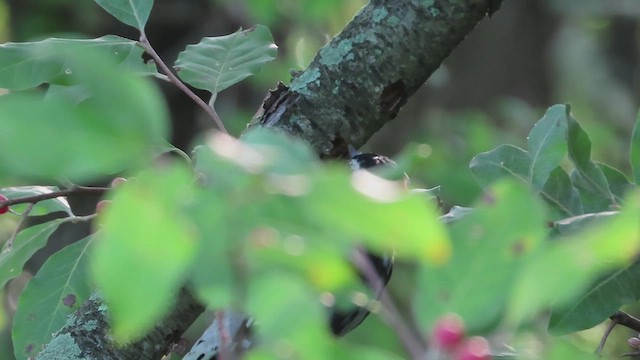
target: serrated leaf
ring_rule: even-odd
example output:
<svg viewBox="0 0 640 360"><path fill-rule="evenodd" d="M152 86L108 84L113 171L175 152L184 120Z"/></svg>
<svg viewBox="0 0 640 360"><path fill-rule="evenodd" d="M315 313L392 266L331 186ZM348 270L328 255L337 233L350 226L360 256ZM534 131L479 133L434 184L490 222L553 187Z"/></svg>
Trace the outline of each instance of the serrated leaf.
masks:
<svg viewBox="0 0 640 360"><path fill-rule="evenodd" d="M0 254L0 288L4 287L7 281L20 275L24 265L31 257L35 252L45 246L47 241L52 234L65 219L58 219L42 224L27 228L19 232L10 248L6 242Z"/></svg>
<svg viewBox="0 0 640 360"><path fill-rule="evenodd" d="M120 21L126 24L141 30L143 30L149 17L151 11L153 7L154 0L95 0L95 2Z"/></svg>
<svg viewBox="0 0 640 360"><path fill-rule="evenodd" d="M633 303L640 299L640 284L637 280L640 275L640 263L635 263L629 267L613 272L602 277L592 285L590 289L569 307L553 309L549 323L549 329L554 333L566 333L579 331L593 327L605 320L624 305Z"/></svg>
<svg viewBox="0 0 640 360"><path fill-rule="evenodd" d="M114 337L119 341L132 340L143 336L170 309L197 250L195 234L191 222L183 210L194 201L192 178L188 170L177 166L172 167L140 173L136 180L131 180L115 189L112 203L101 213L102 229L97 235L96 243L92 256L92 272L109 309Z"/></svg>
<svg viewBox="0 0 640 360"><path fill-rule="evenodd" d="M70 216L74 215L71 210L69 203L65 197L57 197L59 198L50 199L37 202L33 207L30 213L31 216L44 215L53 212L61 211L64 212ZM14 199L28 196L32 196L51 193L60 190L56 187L48 186L24 186L20 187L16 187L0 188L0 193L10 199ZM26 208L25 204L11 206L12 209L21 213Z"/></svg>
<svg viewBox="0 0 640 360"><path fill-rule="evenodd" d="M543 244L546 235L544 207L522 183L509 179L505 179L488 188L485 196L474 207L474 211L450 225L451 242L453 246L452 257L449 263L442 267L424 266L418 272L418 293L414 304L419 323L427 329L444 313L452 312L464 317L465 326L472 331L485 328L499 320L504 311L508 295L517 282L517 274L519 270Z"/></svg>
<svg viewBox="0 0 640 360"><path fill-rule="evenodd" d="M471 161L469 166L473 175L476 180L482 187L486 187L499 179L506 177L510 177L518 180L526 184L529 184L528 177L531 160L527 151L512 145L501 145L493 150L476 155Z"/></svg>
<svg viewBox="0 0 640 360"><path fill-rule="evenodd" d="M13 321L12 334L15 355L17 359L25 359L37 355L45 344L49 342L53 333L61 328L65 323L67 315L72 313L90 297L91 289L88 279L88 263L87 254L92 242L91 237L87 237L63 249L49 257L33 279L32 278L22 292Z"/></svg>
<svg viewBox="0 0 640 360"><path fill-rule="evenodd" d="M636 185L640 185L640 111L638 113L632 134L631 144L630 145L630 161L633 172L635 183Z"/></svg>
<svg viewBox="0 0 640 360"><path fill-rule="evenodd" d="M250 76L258 73L264 64L274 59L277 54L277 47L274 43L271 33L267 27L258 25L250 29L238 31L230 35L215 37L206 37L199 44L187 46L179 55L174 67L182 80L197 88L209 91L214 95Z"/></svg>
<svg viewBox="0 0 640 360"><path fill-rule="evenodd" d="M565 156L567 151L567 118L565 105L554 105L548 109L543 118L538 121L530 132L528 138L528 149L530 157L529 178L530 183L534 190L538 191L542 190L543 186L547 181L550 174L560 163Z"/></svg>
<svg viewBox="0 0 640 360"><path fill-rule="evenodd" d="M573 186L569 177L562 167L557 167L550 173L549 177L544 185L542 192L542 197L556 209L560 211L565 216L575 216L584 213L583 209L580 194L577 189Z"/></svg>
<svg viewBox="0 0 640 360"><path fill-rule="evenodd" d="M611 205L616 204L614 196L609 189L609 185L605 176L600 168L591 159L591 143L587 134L572 116L568 115L569 126L568 133L568 151L570 160L574 163L575 169L571 176L572 182L580 191L585 212L595 212L604 210L605 203ZM571 111L567 106L567 112Z"/></svg>
<svg viewBox="0 0 640 360"><path fill-rule="evenodd" d="M137 46L135 41L112 35L109 35L94 39L67 39L51 38L35 42L26 42L18 43L10 42L0 45L0 87L12 90L23 90L36 87L44 83L66 84L72 80L73 69L70 68L64 59L68 56L69 46L74 46L99 52L103 56L107 57L115 64L119 64L122 68L144 75L149 75L157 73L154 63L145 64L142 58L143 49Z"/></svg>

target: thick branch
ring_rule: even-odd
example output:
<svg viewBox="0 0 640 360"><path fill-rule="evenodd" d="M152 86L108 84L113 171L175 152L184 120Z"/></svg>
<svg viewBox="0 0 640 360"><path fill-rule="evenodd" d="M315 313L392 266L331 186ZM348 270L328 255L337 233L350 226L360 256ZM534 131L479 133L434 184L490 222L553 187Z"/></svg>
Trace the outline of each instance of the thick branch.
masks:
<svg viewBox="0 0 640 360"><path fill-rule="evenodd" d="M468 34L484 16L500 6L501 0L372 0L332 41L322 48L307 69L293 78L289 88L281 86L266 99L261 110L252 121L251 126L274 127L306 140L324 157L334 157L346 154L346 144L359 147L387 122L394 118L410 96L416 92L449 54Z"/></svg>
<svg viewBox="0 0 640 360"><path fill-rule="evenodd" d="M53 339L37 357L38 360L81 359L120 360L154 360L159 359L170 351L171 346L178 343L181 335L204 310L203 306L196 301L187 290L182 290L178 296L177 303L167 317L143 338L133 343L124 345L114 343L109 333L110 329L106 307L98 296L94 296L81 307L74 315L69 317L66 326L56 333Z"/></svg>

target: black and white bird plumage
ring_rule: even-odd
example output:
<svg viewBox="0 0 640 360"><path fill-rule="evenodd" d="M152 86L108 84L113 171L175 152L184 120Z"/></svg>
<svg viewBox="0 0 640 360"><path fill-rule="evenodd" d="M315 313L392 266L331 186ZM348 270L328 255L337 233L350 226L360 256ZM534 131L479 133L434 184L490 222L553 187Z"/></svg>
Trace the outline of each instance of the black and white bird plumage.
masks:
<svg viewBox="0 0 640 360"><path fill-rule="evenodd" d="M330 315L330 327L333 334L337 336L343 336L354 329L359 326L370 313L370 311L367 307L355 306L347 310L341 310L333 308ZM349 163L353 171L368 169L378 166L385 165L396 166L395 162L389 158L385 156L373 153L356 153L352 155ZM375 270L377 275L385 287L390 279L393 268L393 260L392 256L375 254L369 251L365 251L366 256ZM363 274L359 274L362 280L366 281ZM380 296L379 292L376 296Z"/></svg>

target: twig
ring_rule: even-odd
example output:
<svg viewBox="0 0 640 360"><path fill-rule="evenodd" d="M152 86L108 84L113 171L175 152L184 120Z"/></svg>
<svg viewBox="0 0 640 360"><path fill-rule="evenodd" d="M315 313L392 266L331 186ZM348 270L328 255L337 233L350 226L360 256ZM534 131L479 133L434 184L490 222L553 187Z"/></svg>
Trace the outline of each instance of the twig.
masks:
<svg viewBox="0 0 640 360"><path fill-rule="evenodd" d="M0 208L7 206L12 206L12 205L28 203L34 204L41 201L61 197L67 196L72 194L81 193L94 193L101 194L111 189L102 187L91 187L77 186L73 186L70 188L36 195L20 197L4 201L0 201Z"/></svg>
<svg viewBox="0 0 640 360"><path fill-rule="evenodd" d="M619 324L640 333L640 319L636 318L628 313L622 311L618 311L613 315L609 317L609 318Z"/></svg>
<svg viewBox="0 0 640 360"><path fill-rule="evenodd" d="M35 203L30 203L28 206L21 215L21 218L18 224L14 230L10 238L6 241L5 245L5 249L11 249L14 241L18 234L23 228L26 223L29 214L32 210L35 205Z"/></svg>
<svg viewBox="0 0 640 360"><path fill-rule="evenodd" d="M224 125L214 108L206 103L185 85L169 68L160 57L150 43L143 29L141 31L141 35L138 43L153 59L155 63L159 66L163 73L167 76L169 80L188 96L212 118L220 130L228 134L228 132L224 126Z"/></svg>
<svg viewBox="0 0 640 360"><path fill-rule="evenodd" d="M594 354L601 355L607 340L610 334L614 328L619 322L619 318L614 316L611 317L611 322L608 326L604 333L600 342Z"/></svg>
<svg viewBox="0 0 640 360"><path fill-rule="evenodd" d="M378 294L383 307L382 312L386 321L396 330L407 351L413 359L419 359L423 358L426 350L426 345L424 345L419 334L414 334L412 330L403 319L388 292L383 282L378 275L373 265L361 249L357 249L353 256L353 262L358 270L361 272L376 294Z"/></svg>

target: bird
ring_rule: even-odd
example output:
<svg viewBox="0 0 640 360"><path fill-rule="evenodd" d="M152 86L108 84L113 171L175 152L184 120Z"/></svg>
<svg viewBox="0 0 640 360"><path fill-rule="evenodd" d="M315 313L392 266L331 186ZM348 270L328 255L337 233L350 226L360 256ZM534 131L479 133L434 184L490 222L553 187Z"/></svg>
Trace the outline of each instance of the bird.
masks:
<svg viewBox="0 0 640 360"><path fill-rule="evenodd" d="M335 307L331 308L330 313L329 323L331 331L336 337L342 337L356 328L363 322L370 313L370 311L367 307L354 305L354 307L344 310ZM351 156L349 164L353 171L365 170L381 166L396 166L396 163L388 157L374 153L359 153L349 146ZM368 250L364 250L364 254L373 267L384 288L386 287L391 277L393 269L393 257L386 254L376 254ZM367 282L364 273L357 272L363 282ZM375 296L379 297L380 293Z"/></svg>

